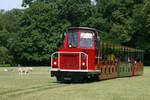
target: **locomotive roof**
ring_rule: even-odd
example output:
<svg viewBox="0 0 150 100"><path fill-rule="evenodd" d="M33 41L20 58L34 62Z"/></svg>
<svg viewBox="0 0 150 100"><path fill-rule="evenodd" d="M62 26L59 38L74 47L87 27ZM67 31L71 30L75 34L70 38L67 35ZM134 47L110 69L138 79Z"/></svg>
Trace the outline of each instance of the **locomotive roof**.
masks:
<svg viewBox="0 0 150 100"><path fill-rule="evenodd" d="M66 30L75 29L85 29L88 30L97 31L99 30L93 29L95 28L83 27L70 27Z"/></svg>

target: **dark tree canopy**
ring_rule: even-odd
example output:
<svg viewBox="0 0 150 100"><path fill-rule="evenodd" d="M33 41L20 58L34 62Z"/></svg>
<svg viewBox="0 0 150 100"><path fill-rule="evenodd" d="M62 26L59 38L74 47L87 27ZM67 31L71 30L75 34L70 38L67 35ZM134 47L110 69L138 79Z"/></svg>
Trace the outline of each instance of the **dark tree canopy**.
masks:
<svg viewBox="0 0 150 100"><path fill-rule="evenodd" d="M0 58L0 63L5 62L11 64L32 65L50 65L50 55L60 47L62 42L61 37L62 34L67 27L74 26L78 26L95 28L99 30L99 35L101 36L101 40L104 40L140 49L145 49L146 53L150 53L150 4L150 0L95 0L94 3L89 0L22 0L22 6L27 8L23 10L17 9L13 9L9 11L0 10L0 52L2 56Z"/></svg>

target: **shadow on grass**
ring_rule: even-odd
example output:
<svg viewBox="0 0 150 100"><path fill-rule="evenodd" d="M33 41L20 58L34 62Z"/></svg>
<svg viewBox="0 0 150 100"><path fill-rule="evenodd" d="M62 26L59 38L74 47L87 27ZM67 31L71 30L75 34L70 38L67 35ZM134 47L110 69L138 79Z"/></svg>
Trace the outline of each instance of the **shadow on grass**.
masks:
<svg viewBox="0 0 150 100"><path fill-rule="evenodd" d="M90 79L86 79L80 82L64 81L62 82L60 81L56 81L52 83L66 84L87 84L94 83L98 82L111 80L120 79L124 79L137 77L141 77L143 75L136 75L134 76L129 76L117 77L109 79L103 79L101 80L92 78Z"/></svg>

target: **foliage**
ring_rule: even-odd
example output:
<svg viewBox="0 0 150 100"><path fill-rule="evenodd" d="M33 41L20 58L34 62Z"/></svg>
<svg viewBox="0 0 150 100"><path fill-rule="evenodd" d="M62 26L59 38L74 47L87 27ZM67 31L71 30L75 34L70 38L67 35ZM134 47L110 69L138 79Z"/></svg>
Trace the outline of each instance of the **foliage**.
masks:
<svg viewBox="0 0 150 100"><path fill-rule="evenodd" d="M6 58L1 56L0 59L5 59L7 63L17 64L19 63L23 65L50 65L50 60L49 58L51 53L57 50L60 46L62 42L60 38L65 29L70 26L78 26L95 28L99 30L99 35L101 36L101 40L105 40L107 41L125 45L130 47L144 49L148 54L150 51L150 42L149 38L150 34L150 0L95 0L95 3L92 3L91 0L23 0L22 5L27 8L23 10L17 9L13 9L9 11L0 10L0 47L2 52L7 56Z"/></svg>
<svg viewBox="0 0 150 100"><path fill-rule="evenodd" d="M3 11L0 12L0 44L1 52L3 52L3 56L0 57L1 61L0 59L0 63L2 63L2 59L5 60L6 63L12 64L16 63L13 61L15 61L15 57L13 48L15 48L15 45L18 39L18 35L20 30L19 20L22 14L22 10L17 9L13 9L13 10L5 12Z"/></svg>
<svg viewBox="0 0 150 100"><path fill-rule="evenodd" d="M20 40L19 45L21 49L20 50L18 55L21 55L16 59L20 59L22 64L32 65L49 64L50 62L49 63L50 54L56 50L60 44L60 37L62 30L66 27L68 23L64 20L60 20L58 16L58 6L54 3L47 4L39 2L35 2L30 8L25 11L20 23L21 23L21 27Z"/></svg>
<svg viewBox="0 0 150 100"><path fill-rule="evenodd" d="M89 0L64 0L61 5L61 9L60 16L63 18L67 19L71 24L71 26L80 26L80 23L83 22L87 21L87 20L92 14L93 8L91 4L91 1Z"/></svg>
<svg viewBox="0 0 150 100"><path fill-rule="evenodd" d="M12 59L13 61L12 57L13 58L11 54L10 56L10 53L8 49L4 47L0 47L0 56L1 54L0 60L1 64L4 63L4 64L7 63L12 63Z"/></svg>

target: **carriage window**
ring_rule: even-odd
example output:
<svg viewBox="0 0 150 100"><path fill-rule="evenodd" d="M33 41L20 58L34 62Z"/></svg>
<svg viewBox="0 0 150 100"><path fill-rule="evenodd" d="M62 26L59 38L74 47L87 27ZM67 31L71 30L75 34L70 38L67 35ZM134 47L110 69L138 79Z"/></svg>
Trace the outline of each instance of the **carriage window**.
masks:
<svg viewBox="0 0 150 100"><path fill-rule="evenodd" d="M71 33L70 31L68 34L68 45L73 45L71 46L76 47L77 45L78 36L77 32Z"/></svg>
<svg viewBox="0 0 150 100"><path fill-rule="evenodd" d="M81 47L92 47L93 45L93 37L92 33L82 32L80 34L80 42L79 43Z"/></svg>

